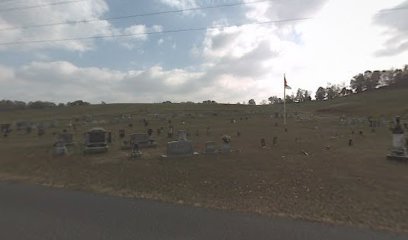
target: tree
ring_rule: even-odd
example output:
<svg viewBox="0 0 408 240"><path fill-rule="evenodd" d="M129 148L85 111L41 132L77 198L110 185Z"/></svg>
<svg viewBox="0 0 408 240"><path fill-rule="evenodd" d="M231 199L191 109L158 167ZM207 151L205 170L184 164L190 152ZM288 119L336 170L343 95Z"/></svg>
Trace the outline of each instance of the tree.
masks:
<svg viewBox="0 0 408 240"><path fill-rule="evenodd" d="M256 103L254 99L250 99L248 102L249 105L256 105Z"/></svg>
<svg viewBox="0 0 408 240"><path fill-rule="evenodd" d="M268 101L271 103L269 104L274 104L279 102L279 98L276 96L272 96L268 98Z"/></svg>
<svg viewBox="0 0 408 240"><path fill-rule="evenodd" d="M377 70L366 76L366 87L368 91L375 89L379 84L381 77L381 72Z"/></svg>
<svg viewBox="0 0 408 240"><path fill-rule="evenodd" d="M294 101L297 102L304 102L305 100L305 90L299 88L297 91Z"/></svg>
<svg viewBox="0 0 408 240"><path fill-rule="evenodd" d="M262 105L266 105L267 103L268 102L264 99L265 100L262 100L260 104Z"/></svg>
<svg viewBox="0 0 408 240"><path fill-rule="evenodd" d="M355 76L354 76L352 80L350 82L350 86L354 92L359 93L363 92L366 88L366 79L363 74L359 74Z"/></svg>
<svg viewBox="0 0 408 240"><path fill-rule="evenodd" d="M316 92L315 97L317 101L322 101L326 99L326 94L327 96L326 89L322 87L319 87Z"/></svg>
<svg viewBox="0 0 408 240"><path fill-rule="evenodd" d="M341 91L339 86L337 85L328 85L326 89L326 98L330 100L335 98L338 97Z"/></svg>

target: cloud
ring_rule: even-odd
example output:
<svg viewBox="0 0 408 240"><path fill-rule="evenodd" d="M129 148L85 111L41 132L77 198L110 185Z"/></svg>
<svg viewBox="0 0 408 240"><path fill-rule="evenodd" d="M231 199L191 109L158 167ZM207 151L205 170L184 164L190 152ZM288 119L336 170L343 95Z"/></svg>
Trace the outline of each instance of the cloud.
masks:
<svg viewBox="0 0 408 240"><path fill-rule="evenodd" d="M306 1L300 0L273 0L275 1L264 2L256 4L248 4L248 10L246 14L246 18L258 21L266 21L286 19L295 18L299 18L310 17L320 10L320 8L329 0L310 0ZM251 0L245 0L245 2L254 2Z"/></svg>
<svg viewBox="0 0 408 240"><path fill-rule="evenodd" d="M198 5L196 1L194 0L160 0L161 2L162 3L169 6L173 8L179 9L183 9L192 8L198 7Z"/></svg>
<svg viewBox="0 0 408 240"><path fill-rule="evenodd" d="M408 50L408 19L407 17L408 3L406 0L390 8L395 10L390 10L387 8L381 10L375 15L374 22L379 25L385 27L384 34L388 35L388 38L383 49L377 51L377 56L391 56L400 54Z"/></svg>
<svg viewBox="0 0 408 240"><path fill-rule="evenodd" d="M44 7L26 10L3 12L0 18L0 33L1 43L52 40L79 38L89 38L101 36L107 36L123 34L136 34L135 36L131 36L124 40L118 41L127 47L132 47L133 45L147 40L147 36L138 34L151 30L161 29L161 27L156 25L149 28L143 24L135 25L125 28L119 28L115 27L108 21L102 18L109 12L109 8L105 0L93 0L91 1L83 1L61 5L52 5ZM59 49L82 52L91 50L95 48L95 41L91 39L86 40L52 41L47 42L10 45L0 45L0 50L29 51L35 49ZM65 23L68 22L77 22L71 24L59 24L51 26L27 28L18 28L24 26L37 25L55 23ZM40 0L31 1L32 5L40 5L47 2ZM84 20L91 20L97 20L89 22L78 22ZM112 38L107 38L108 41L112 41Z"/></svg>

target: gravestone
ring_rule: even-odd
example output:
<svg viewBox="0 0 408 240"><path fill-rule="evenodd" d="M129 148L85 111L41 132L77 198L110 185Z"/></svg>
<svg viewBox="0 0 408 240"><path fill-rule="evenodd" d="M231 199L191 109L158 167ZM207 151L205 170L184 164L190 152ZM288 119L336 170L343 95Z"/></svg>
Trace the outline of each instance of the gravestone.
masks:
<svg viewBox="0 0 408 240"><path fill-rule="evenodd" d="M348 144L348 146L352 146L353 144L353 140L351 139L349 139Z"/></svg>
<svg viewBox="0 0 408 240"><path fill-rule="evenodd" d="M93 128L86 133L85 134L85 146L84 153L97 153L104 152L108 151L108 144L110 136L110 133L105 130L105 129L96 127L98 128Z"/></svg>
<svg viewBox="0 0 408 240"><path fill-rule="evenodd" d="M408 161L407 138L406 140L405 136L404 131L401 125L399 116L395 118L395 124L393 128L392 129L392 145L391 152L387 157L388 159L393 160L401 160Z"/></svg>
<svg viewBox="0 0 408 240"><path fill-rule="evenodd" d="M174 130L171 126L168 130L168 138L173 138Z"/></svg>
<svg viewBox="0 0 408 240"><path fill-rule="evenodd" d="M167 143L167 156L169 157L186 156L190 156L194 155L193 146L191 141L173 141Z"/></svg>
<svg viewBox="0 0 408 240"><path fill-rule="evenodd" d="M134 143L132 147L131 158L132 159L136 159L141 158L142 154L142 153L139 148L139 145Z"/></svg>
<svg viewBox="0 0 408 240"><path fill-rule="evenodd" d="M119 132L119 138L124 138L125 136L125 130L124 129L120 129Z"/></svg>
<svg viewBox="0 0 408 240"><path fill-rule="evenodd" d="M178 130L177 135L178 133L178 140L181 141L187 141L187 132L184 130Z"/></svg>
<svg viewBox="0 0 408 240"><path fill-rule="evenodd" d="M225 135L222 137L223 145L221 150L223 153L227 153L231 152L231 137L229 135Z"/></svg>
<svg viewBox="0 0 408 240"><path fill-rule="evenodd" d="M149 128L147 131L148 136L151 137L153 133L153 129Z"/></svg>
<svg viewBox="0 0 408 240"><path fill-rule="evenodd" d="M260 141L261 145L262 148L266 148L266 142L264 138L263 137Z"/></svg>
<svg viewBox="0 0 408 240"><path fill-rule="evenodd" d="M155 140L148 136L148 134L144 133L135 133L130 135L130 143L132 147L135 144L137 144L139 148L143 148L156 147L157 145L155 141Z"/></svg>
<svg viewBox="0 0 408 240"><path fill-rule="evenodd" d="M277 136L273 137L273 145L276 145L277 143L277 137L275 137Z"/></svg>
<svg viewBox="0 0 408 240"><path fill-rule="evenodd" d="M237 137L240 137L241 136L241 132L239 131L237 131Z"/></svg>
<svg viewBox="0 0 408 240"><path fill-rule="evenodd" d="M65 144L63 142L59 141L58 140L55 144L54 142L53 151L53 155L56 156L63 156L68 154L68 151Z"/></svg>
<svg viewBox="0 0 408 240"><path fill-rule="evenodd" d="M217 149L216 142L210 141L205 143L205 148L204 153L207 154L212 154L217 153Z"/></svg>
<svg viewBox="0 0 408 240"><path fill-rule="evenodd" d="M157 136L160 136L161 134L161 128L158 128L157 131Z"/></svg>

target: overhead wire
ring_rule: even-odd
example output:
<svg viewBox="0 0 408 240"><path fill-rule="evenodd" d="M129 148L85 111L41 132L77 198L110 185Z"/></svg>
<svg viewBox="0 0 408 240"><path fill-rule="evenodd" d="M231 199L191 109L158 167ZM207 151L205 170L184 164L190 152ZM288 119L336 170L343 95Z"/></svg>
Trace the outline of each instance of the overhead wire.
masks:
<svg viewBox="0 0 408 240"><path fill-rule="evenodd" d="M303 21L311 19L307 17L305 18L296 18L276 20L260 22L249 23L230 25L219 26L209 27L203 27L191 28L177 29L169 30L155 31L140 33L119 34L105 35L95 36L70 38L56 39L32 40L26 41L6 42L0 43L0 46L11 45L31 44L42 43L64 42L66 41L89 40L101 39L112 38L120 38L127 37L148 35L159 34L164 34L186 32L211 30L233 27L240 27L250 25L262 25L267 24L288 22Z"/></svg>
<svg viewBox="0 0 408 240"><path fill-rule="evenodd" d="M7 12L23 10L38 8L42 8L43 7L61 5L75 3L87 1L88 0L69 0L71 1L66 1L54 2L42 4L28 6L14 7L2 9L0 9L0 13L3 12Z"/></svg>
<svg viewBox="0 0 408 240"><path fill-rule="evenodd" d="M22 26L15 27L1 28L0 31L4 31L20 29L38 28L55 26L62 25L69 25L83 23L88 23L104 21L117 20L133 18L159 15L168 14L188 12L195 11L222 8L238 6L256 4L267 2L271 2L274 0L257 0L259 1L245 2L241 2L226 4L190 8L173 10L161 11L151 12L145 13L129 14L131 15L118 16L102 18L87 19L83 20L72 21L58 22L52 23L38 24Z"/></svg>

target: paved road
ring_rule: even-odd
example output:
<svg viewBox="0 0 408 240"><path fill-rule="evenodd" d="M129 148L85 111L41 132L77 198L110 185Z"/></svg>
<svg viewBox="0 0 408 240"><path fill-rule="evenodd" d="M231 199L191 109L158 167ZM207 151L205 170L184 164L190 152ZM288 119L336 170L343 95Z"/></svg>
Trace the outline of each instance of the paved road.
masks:
<svg viewBox="0 0 408 240"><path fill-rule="evenodd" d="M88 240L93 239L164 239L189 239L230 239L234 240L245 239L277 239L294 240L323 239L338 240L353 239L363 240L386 239L408 239L408 236L398 236L383 232L375 232L365 229L358 229L292 220L281 218L270 218L233 213L167 204L153 201L125 199L95 194L55 189L38 186L7 183L0 183L0 239L31 239L35 240L60 239Z"/></svg>

